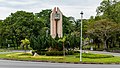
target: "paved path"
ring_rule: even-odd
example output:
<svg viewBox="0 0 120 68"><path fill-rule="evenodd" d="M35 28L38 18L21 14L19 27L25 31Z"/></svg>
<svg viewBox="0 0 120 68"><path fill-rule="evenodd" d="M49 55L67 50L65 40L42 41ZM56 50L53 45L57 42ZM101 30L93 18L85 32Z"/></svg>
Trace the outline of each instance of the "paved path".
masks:
<svg viewBox="0 0 120 68"><path fill-rule="evenodd" d="M5 54L10 53L12 52L0 52L0 54Z"/></svg>
<svg viewBox="0 0 120 68"><path fill-rule="evenodd" d="M104 54L116 56L120 56L120 53L115 53L102 51L85 51L86 52L88 52L98 54ZM83 51L84 53L84 49Z"/></svg>
<svg viewBox="0 0 120 68"><path fill-rule="evenodd" d="M104 64L106 65L101 64L103 65L97 64L72 64L58 63L53 63L39 62L32 62L22 61L18 61L4 60L0 60L0 68L120 68L120 65L116 65L112 64L110 65Z"/></svg>
<svg viewBox="0 0 120 68"><path fill-rule="evenodd" d="M15 52L25 52L25 50L10 50L7 52L0 52L0 54L5 54ZM26 52L30 52L30 50L26 50Z"/></svg>

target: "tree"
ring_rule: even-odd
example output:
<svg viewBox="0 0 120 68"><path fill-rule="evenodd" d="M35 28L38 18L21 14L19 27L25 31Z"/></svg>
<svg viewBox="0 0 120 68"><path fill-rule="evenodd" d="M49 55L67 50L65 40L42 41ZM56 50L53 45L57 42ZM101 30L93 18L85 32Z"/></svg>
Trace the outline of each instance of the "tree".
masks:
<svg viewBox="0 0 120 68"><path fill-rule="evenodd" d="M111 6L116 3L116 0L103 0L100 4L99 8L98 6L96 12L97 12L97 16L98 15L104 14L102 15L107 14L108 15L111 7L112 10Z"/></svg>
<svg viewBox="0 0 120 68"><path fill-rule="evenodd" d="M33 26L30 24L32 24L34 20L34 16L33 13L31 13L23 11L18 11L14 13L11 13L11 15L5 19L3 25L2 25L4 30L6 30L2 33L6 36L7 36L7 38L11 39L13 42L13 44L17 44L17 48L20 43L19 41L22 39L30 36L30 32L32 32L31 28L29 27Z"/></svg>
<svg viewBox="0 0 120 68"><path fill-rule="evenodd" d="M43 24L39 19L35 17L33 13L24 11L18 11L14 13L11 13L11 15L5 19L3 24L1 25L3 26L2 30L4 30L2 34L2 35L7 37L7 39L11 39L13 44L14 44L14 47L16 43L17 47L19 46L20 42L19 41L25 38L30 38L31 35L38 36L41 32L43 30L41 30L43 26Z"/></svg>
<svg viewBox="0 0 120 68"><path fill-rule="evenodd" d="M119 20L120 16L120 11L119 13L120 9L120 1L116 0L105 0L101 2L101 4L97 9L97 17L100 17L102 19L108 19L113 22L116 23L120 24L118 23L120 23L120 18ZM117 41L119 43L119 38L118 37L120 33L118 32L114 33L114 35L115 36L111 37L111 39L107 41L107 45L109 41L109 44L111 44L110 48L111 47L113 46L114 48L117 44ZM119 45L120 44L118 44L118 45Z"/></svg>
<svg viewBox="0 0 120 68"><path fill-rule="evenodd" d="M70 18L63 15L63 33L64 35L69 34L74 31L74 26L73 22L70 21Z"/></svg>
<svg viewBox="0 0 120 68"><path fill-rule="evenodd" d="M104 19L104 20L97 21L92 24L90 24L90 26L88 28L87 33L90 34L91 34L98 37L103 43L104 44L104 48L106 51L107 47L106 43L108 39L114 35L114 32L115 34L118 30L119 31L120 26L119 25L112 22Z"/></svg>
<svg viewBox="0 0 120 68"><path fill-rule="evenodd" d="M52 9L48 9L44 10L40 11L42 12L36 13L35 12L35 16L39 18L44 24L44 26L50 28L50 15L52 11L50 10Z"/></svg>
<svg viewBox="0 0 120 68"><path fill-rule="evenodd" d="M26 50L28 46L30 43L30 41L29 40L25 38L25 39L20 41L22 42L21 45L23 47L27 47L25 48L25 52L26 54Z"/></svg>
<svg viewBox="0 0 120 68"><path fill-rule="evenodd" d="M58 40L58 42L62 42L63 44L62 43L63 47L63 53L65 57L65 48L64 44L66 40L66 36L64 36L64 37Z"/></svg>
<svg viewBox="0 0 120 68"><path fill-rule="evenodd" d="M120 19L119 20L120 16L120 11L119 13L120 9L120 1L114 0L105 0L103 1L102 1L100 6L98 7L96 11L97 11L97 15L103 15L101 16L105 19L110 19L114 22L119 23Z"/></svg>
<svg viewBox="0 0 120 68"><path fill-rule="evenodd" d="M1 27L0 32L0 45L2 49L3 43L5 40L4 38L6 37L4 36L3 35L4 30L2 24L3 26L3 21L1 19L0 24L0 29Z"/></svg>

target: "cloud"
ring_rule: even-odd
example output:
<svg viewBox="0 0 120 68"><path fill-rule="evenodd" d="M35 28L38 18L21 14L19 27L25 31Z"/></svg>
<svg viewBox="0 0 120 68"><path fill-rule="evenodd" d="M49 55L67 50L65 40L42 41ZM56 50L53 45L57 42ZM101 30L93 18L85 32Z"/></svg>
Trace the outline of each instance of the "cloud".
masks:
<svg viewBox="0 0 120 68"><path fill-rule="evenodd" d="M11 13L12 12L13 13L17 11L18 10L13 9L0 7L0 19L2 19L2 20L9 16Z"/></svg>
<svg viewBox="0 0 120 68"><path fill-rule="evenodd" d="M89 18L92 14L94 17L95 13L96 15L95 10L99 4L100 4L101 0L0 0L0 10L1 10L0 14L1 16L2 13L3 17L0 16L0 19L2 18L6 18L4 17L9 15L6 14L11 14L9 13L14 12L18 10L22 10L30 12L35 12L33 13L40 12L42 10L47 9L51 9L55 7L59 7L63 13L64 15L69 16L73 16L77 18L79 18L79 15L80 11L84 11L85 17L85 18Z"/></svg>
<svg viewBox="0 0 120 68"><path fill-rule="evenodd" d="M14 8L18 9L16 8L28 8L38 6L42 7L40 6L44 7L53 5L62 6L85 6L83 7L88 6L96 6L96 3L97 5L99 1L94 0L96 1L86 0L69 0L71 1L65 0L1 0L0 2L0 6L5 7Z"/></svg>
<svg viewBox="0 0 120 68"><path fill-rule="evenodd" d="M85 8L82 6L73 6L75 7L70 6L66 6L66 7L61 6L59 7L61 11L62 11L65 16L72 16L78 19L80 18L80 13L82 10L84 14L84 18L87 19L91 16L95 16L96 14L95 10L96 11L95 7L96 8L95 6L90 7L90 6ZM72 7L72 11L71 9Z"/></svg>
<svg viewBox="0 0 120 68"><path fill-rule="evenodd" d="M34 5L36 5L34 4L38 2L37 1L31 0L25 0L27 1L21 0L3 0L1 1L0 2L0 6L2 7L13 8L17 9L26 7L26 9L28 5L28 7Z"/></svg>

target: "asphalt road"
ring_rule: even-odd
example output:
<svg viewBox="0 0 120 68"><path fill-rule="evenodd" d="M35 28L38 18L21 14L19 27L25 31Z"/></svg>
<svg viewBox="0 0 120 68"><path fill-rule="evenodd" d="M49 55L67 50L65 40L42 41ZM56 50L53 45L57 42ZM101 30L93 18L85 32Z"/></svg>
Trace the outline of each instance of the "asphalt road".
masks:
<svg viewBox="0 0 120 68"><path fill-rule="evenodd" d="M120 53L115 53L102 51L88 51L88 52L96 54L103 54L116 56L120 56Z"/></svg>
<svg viewBox="0 0 120 68"><path fill-rule="evenodd" d="M18 61L4 60L0 60L0 68L120 68L120 65L116 65L112 64L108 65L104 65L102 64L103 65L97 64L72 64L60 63L56 63L42 62L34 62L22 61Z"/></svg>

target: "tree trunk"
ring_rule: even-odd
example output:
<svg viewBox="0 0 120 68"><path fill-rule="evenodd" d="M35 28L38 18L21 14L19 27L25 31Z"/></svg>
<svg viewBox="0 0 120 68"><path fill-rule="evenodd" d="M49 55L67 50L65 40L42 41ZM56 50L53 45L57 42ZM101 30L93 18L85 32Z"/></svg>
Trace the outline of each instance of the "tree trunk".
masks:
<svg viewBox="0 0 120 68"><path fill-rule="evenodd" d="M18 41L16 37L16 42L17 48L18 50Z"/></svg>
<svg viewBox="0 0 120 68"><path fill-rule="evenodd" d="M119 42L119 49L120 47L120 40Z"/></svg>
<svg viewBox="0 0 120 68"><path fill-rule="evenodd" d="M113 47L116 47L116 36L114 36L113 43Z"/></svg>
<svg viewBox="0 0 120 68"><path fill-rule="evenodd" d="M65 50L64 41L63 44L63 54L65 57Z"/></svg>
<svg viewBox="0 0 120 68"><path fill-rule="evenodd" d="M98 50L100 48L100 44L98 42Z"/></svg>
<svg viewBox="0 0 120 68"><path fill-rule="evenodd" d="M108 40L104 40L104 49L106 52L107 48L106 41Z"/></svg>

